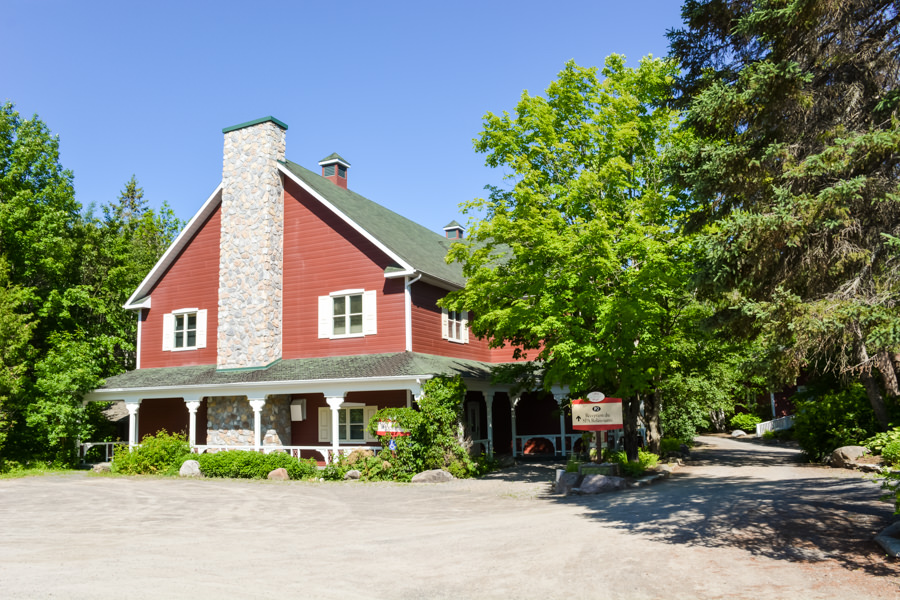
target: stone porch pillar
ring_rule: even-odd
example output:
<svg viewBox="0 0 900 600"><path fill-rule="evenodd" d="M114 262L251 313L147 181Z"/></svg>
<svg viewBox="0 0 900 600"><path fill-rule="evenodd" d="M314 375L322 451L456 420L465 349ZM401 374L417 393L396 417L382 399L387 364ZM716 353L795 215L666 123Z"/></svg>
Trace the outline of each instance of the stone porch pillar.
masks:
<svg viewBox="0 0 900 600"><path fill-rule="evenodd" d="M129 446L132 447L137 444L138 428L138 413L141 401L141 400L132 401L126 400L125 405L129 415Z"/></svg>
<svg viewBox="0 0 900 600"><path fill-rule="evenodd" d="M193 448L196 444L196 414L201 402L201 398L198 396L184 396L184 400L189 413L189 445Z"/></svg>
<svg viewBox="0 0 900 600"><path fill-rule="evenodd" d="M339 410L344 401L346 392L339 396L327 396L326 401L331 409L331 426L332 448L332 453L330 462L335 462L340 454L339 425Z"/></svg>
<svg viewBox="0 0 900 600"><path fill-rule="evenodd" d="M487 430L488 449L487 450L488 456L492 457L494 444L493 437L493 418L492 409L495 392L484 393L486 408Z"/></svg>
<svg viewBox="0 0 900 600"><path fill-rule="evenodd" d="M251 407L254 413L254 446L258 451L261 447L261 412L266 402L265 397L261 398L248 398Z"/></svg>

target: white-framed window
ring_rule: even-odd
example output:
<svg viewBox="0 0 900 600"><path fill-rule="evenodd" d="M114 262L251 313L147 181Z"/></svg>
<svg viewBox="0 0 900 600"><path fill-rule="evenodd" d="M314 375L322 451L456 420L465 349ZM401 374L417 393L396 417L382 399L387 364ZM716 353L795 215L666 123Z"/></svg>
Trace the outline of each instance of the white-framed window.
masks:
<svg viewBox="0 0 900 600"><path fill-rule="evenodd" d="M192 350L207 347L207 309L187 308L173 311L163 316L163 337L162 350L167 351L173 351Z"/></svg>
<svg viewBox="0 0 900 600"><path fill-rule="evenodd" d="M327 296L319 296L319 319L318 338L335 338L358 337L377 334L376 294L374 290L353 289L333 292Z"/></svg>
<svg viewBox="0 0 900 600"><path fill-rule="evenodd" d="M368 423L378 410L377 406L365 406L361 404L348 404L337 409L338 419L338 429L339 443L358 444L378 441L375 437L370 435L368 431ZM318 411L319 421L319 442L332 442L332 410L328 407L320 407Z"/></svg>
<svg viewBox="0 0 900 600"><path fill-rule="evenodd" d="M468 324L468 311L455 311L444 308L442 311L442 338L451 341L461 343L469 343Z"/></svg>

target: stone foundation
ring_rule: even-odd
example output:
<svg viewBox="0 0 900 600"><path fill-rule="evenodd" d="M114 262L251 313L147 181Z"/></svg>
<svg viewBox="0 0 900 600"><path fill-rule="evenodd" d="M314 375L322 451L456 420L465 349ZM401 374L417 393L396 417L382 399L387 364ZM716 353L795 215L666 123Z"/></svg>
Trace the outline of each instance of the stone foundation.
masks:
<svg viewBox="0 0 900 600"><path fill-rule="evenodd" d="M207 445L243 445L252 446L254 442L254 414L247 398L243 396L230 396L226 397L209 397L207 404ZM264 446L290 445L291 436L290 397L285 395L268 397L261 413L261 441Z"/></svg>

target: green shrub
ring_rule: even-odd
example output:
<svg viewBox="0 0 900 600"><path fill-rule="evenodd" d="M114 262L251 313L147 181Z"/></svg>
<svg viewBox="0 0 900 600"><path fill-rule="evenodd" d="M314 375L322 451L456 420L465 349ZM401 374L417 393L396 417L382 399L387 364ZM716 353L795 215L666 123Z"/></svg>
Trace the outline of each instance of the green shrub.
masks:
<svg viewBox="0 0 900 600"><path fill-rule="evenodd" d="M638 462L632 462L628 461L625 451L612 452L610 456L611 462L617 462L620 466L620 470L624 475L632 477L638 477L644 474L646 470L655 466L658 464L659 456L639 448L638 453Z"/></svg>
<svg viewBox="0 0 900 600"><path fill-rule="evenodd" d="M767 430L769 431L764 431L762 435L762 439L768 441L775 440L776 438L775 432L771 430Z"/></svg>
<svg viewBox="0 0 900 600"><path fill-rule="evenodd" d="M881 453L883 460L886 465L893 466L900 464L900 440L889 442L884 446Z"/></svg>
<svg viewBox="0 0 900 600"><path fill-rule="evenodd" d="M169 434L163 430L154 435L146 435L139 446L132 448L123 445L115 447L113 460L110 466L112 472L124 474L155 474L172 475L177 474L183 462L192 457L186 437L182 434Z"/></svg>
<svg viewBox="0 0 900 600"><path fill-rule="evenodd" d="M828 455L836 448L848 445L855 445L877 431L876 419L861 384L856 383L844 390L828 392L810 400L794 402L797 409L793 427L794 436L809 460L817 461Z"/></svg>
<svg viewBox="0 0 900 600"><path fill-rule="evenodd" d="M238 478L253 479L265 479L270 471L280 468L285 468L291 480L307 479L316 476L318 472L316 461L312 459L297 459L283 452L274 452L266 454L250 450L231 450L222 452L202 454L197 457L201 472L208 477Z"/></svg>
<svg viewBox="0 0 900 600"><path fill-rule="evenodd" d="M866 447L869 451L876 455L881 455L884 447L893 442L900 442L900 427L895 427L885 432L878 432L873 436L863 441L862 445Z"/></svg>
<svg viewBox="0 0 900 600"><path fill-rule="evenodd" d="M679 452L681 447L682 441L678 439L670 437L665 437L660 440L660 455L665 456L673 452Z"/></svg>
<svg viewBox="0 0 900 600"><path fill-rule="evenodd" d="M729 422L730 429L737 429L745 431L755 431L755 426L763 421L760 418L752 414L741 413L733 415Z"/></svg>

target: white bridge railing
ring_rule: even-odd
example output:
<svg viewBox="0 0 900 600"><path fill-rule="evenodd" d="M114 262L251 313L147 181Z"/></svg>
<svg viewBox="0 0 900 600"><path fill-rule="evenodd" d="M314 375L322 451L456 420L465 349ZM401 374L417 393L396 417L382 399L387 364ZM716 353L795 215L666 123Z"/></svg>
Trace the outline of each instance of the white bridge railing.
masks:
<svg viewBox="0 0 900 600"><path fill-rule="evenodd" d="M757 424L756 427L756 436L760 437L767 431L777 431L787 429L793 426L794 416L789 415L769 421Z"/></svg>

